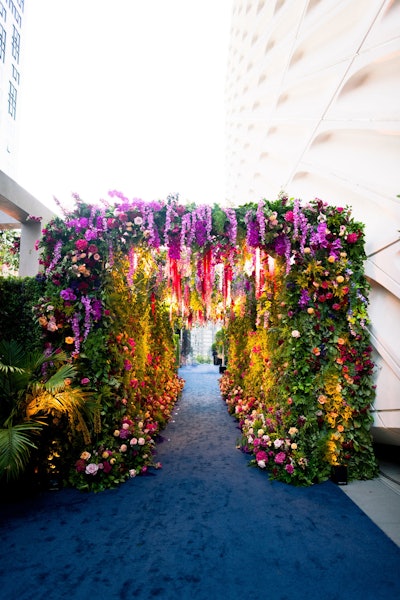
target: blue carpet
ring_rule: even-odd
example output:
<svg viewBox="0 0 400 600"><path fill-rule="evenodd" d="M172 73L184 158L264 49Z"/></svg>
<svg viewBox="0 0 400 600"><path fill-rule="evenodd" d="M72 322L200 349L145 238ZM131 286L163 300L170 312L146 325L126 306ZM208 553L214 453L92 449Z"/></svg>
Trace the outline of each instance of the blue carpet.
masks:
<svg viewBox="0 0 400 600"><path fill-rule="evenodd" d="M184 367L179 374L187 381L184 392L163 435L164 441L158 445L158 457L164 468L149 475L130 480L119 488L99 494L84 494L72 489L43 493L33 499L14 504L2 504L1 525L0 597L4 600L89 600L145 599L178 600L234 600L244 598L328 600L372 600L400 598L400 550L332 481L304 489L270 481L263 471L247 467L247 457L234 448L239 432L219 395L217 366Z"/></svg>

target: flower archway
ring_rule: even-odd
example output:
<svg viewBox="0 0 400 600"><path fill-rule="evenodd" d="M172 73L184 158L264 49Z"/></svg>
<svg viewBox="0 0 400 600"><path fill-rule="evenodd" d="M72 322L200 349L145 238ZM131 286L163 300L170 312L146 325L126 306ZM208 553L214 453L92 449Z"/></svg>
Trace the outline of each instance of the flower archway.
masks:
<svg viewBox="0 0 400 600"><path fill-rule="evenodd" d="M350 208L331 207L317 198L306 205L283 196L272 202L264 200L235 208L179 204L179 197L169 196L166 201L147 203L111 191L109 204L87 205L75 196L76 208L45 227L40 245L47 294L36 310L47 351L62 347L78 369L80 384L92 392L96 407L92 424L68 433L69 446L78 457L69 480L82 489L104 489L155 465L151 458L156 435L165 424L184 382L177 374L175 328L189 328L194 324L216 319L223 323L229 347L228 369L219 382L229 411L239 419L242 436L239 446L251 455L253 464L270 472L271 476L290 483L306 485L328 478L333 465L347 465L350 478L371 478L377 473L370 432L370 408L373 398L371 350L367 328L368 285L362 268L365 257L363 226L352 219ZM58 453L66 453L61 436Z"/></svg>

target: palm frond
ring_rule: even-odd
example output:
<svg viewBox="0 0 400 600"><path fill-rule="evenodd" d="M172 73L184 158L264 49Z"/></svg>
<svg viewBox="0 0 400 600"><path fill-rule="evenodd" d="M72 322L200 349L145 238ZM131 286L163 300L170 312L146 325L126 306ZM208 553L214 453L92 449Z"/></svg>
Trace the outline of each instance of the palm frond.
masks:
<svg viewBox="0 0 400 600"><path fill-rule="evenodd" d="M0 340L0 360L3 366L22 368L23 370L24 364L24 358L26 354L23 346L18 342L14 340Z"/></svg>
<svg viewBox="0 0 400 600"><path fill-rule="evenodd" d="M7 481L18 478L24 471L29 460L32 449L38 448L31 438L42 429L42 425L37 422L25 422L19 424L0 429L0 477L5 476Z"/></svg>
<svg viewBox="0 0 400 600"><path fill-rule="evenodd" d="M65 381L73 378L76 374L76 370L75 366L67 363L62 365L46 382L44 386L45 390L51 393L56 393L65 389L66 385Z"/></svg>

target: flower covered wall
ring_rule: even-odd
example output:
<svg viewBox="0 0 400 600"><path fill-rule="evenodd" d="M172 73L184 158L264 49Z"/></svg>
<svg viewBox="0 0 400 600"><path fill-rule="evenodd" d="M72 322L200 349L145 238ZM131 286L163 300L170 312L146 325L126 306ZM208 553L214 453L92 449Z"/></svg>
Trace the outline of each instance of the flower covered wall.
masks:
<svg viewBox="0 0 400 600"><path fill-rule="evenodd" d="M146 203L112 192L112 202L96 206L86 205L76 196L76 210L48 224L41 240L43 275L46 281L46 296L36 310L48 350L58 347L66 350L79 371L81 384L91 389L97 408L92 429L91 446L83 449L72 476L81 487L90 486L103 475L118 478L146 467L155 434L165 423L182 384L176 373L174 327L184 328L210 319L223 321L230 341L228 370L221 380L221 391L231 411L239 418L243 436L241 444L260 468L270 469L272 475L292 483L306 484L327 478L332 465L347 463L352 477L370 477L376 472L371 442L369 408L373 400L372 367L367 328L367 285L363 274L364 246L362 225L353 221L349 209L333 208L316 199L305 206L284 197L234 208L181 205L177 197L168 197L165 202ZM139 437L147 443L142 453L122 441ZM120 465L117 477L114 464Z"/></svg>

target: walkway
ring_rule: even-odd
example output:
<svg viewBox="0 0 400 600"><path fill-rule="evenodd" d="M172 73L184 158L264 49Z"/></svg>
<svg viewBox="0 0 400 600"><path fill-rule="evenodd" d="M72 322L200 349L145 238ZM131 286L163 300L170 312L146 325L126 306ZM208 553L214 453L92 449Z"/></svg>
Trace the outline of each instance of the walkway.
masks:
<svg viewBox="0 0 400 600"><path fill-rule="evenodd" d="M2 557L0 564L0 589L3 600L88 600L147 599L176 600L234 600L244 598L284 600L295 597L300 600L385 600L400 596L400 549L331 481L308 488L297 488L269 480L263 471L247 467L247 458L234 448L239 431L219 395L217 366L199 366L180 370L187 384L158 449L158 458L163 464L163 470L131 480L116 490L86 495L73 490L46 493L32 502L2 507L4 520L1 531Z"/></svg>

